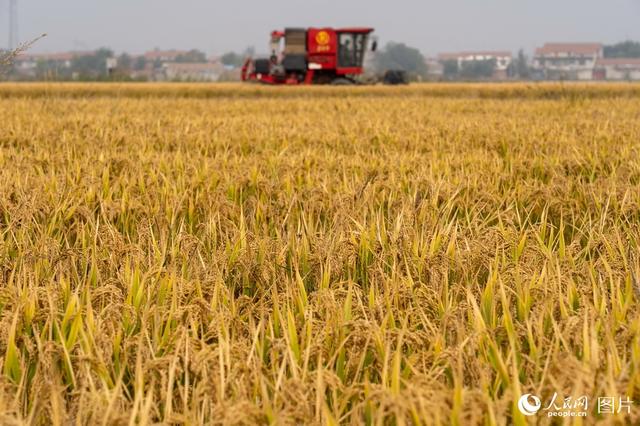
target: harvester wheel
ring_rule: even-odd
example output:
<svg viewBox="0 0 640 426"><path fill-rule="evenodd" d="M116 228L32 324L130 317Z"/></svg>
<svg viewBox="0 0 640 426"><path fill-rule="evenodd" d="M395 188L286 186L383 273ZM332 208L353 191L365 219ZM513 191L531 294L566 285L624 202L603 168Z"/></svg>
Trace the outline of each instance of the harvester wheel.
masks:
<svg viewBox="0 0 640 426"><path fill-rule="evenodd" d="M331 81L332 86L333 85L352 85L355 83L351 80L346 78L337 78Z"/></svg>

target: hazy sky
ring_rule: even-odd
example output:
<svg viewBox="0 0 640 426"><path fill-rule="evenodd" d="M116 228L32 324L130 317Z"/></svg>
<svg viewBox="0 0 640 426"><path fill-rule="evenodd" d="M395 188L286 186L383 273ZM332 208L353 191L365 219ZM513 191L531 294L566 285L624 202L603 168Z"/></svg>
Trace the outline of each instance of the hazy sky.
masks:
<svg viewBox="0 0 640 426"><path fill-rule="evenodd" d="M92 49L106 45L117 51L141 52L155 47L168 48L198 48L210 54L218 54L231 49L242 50L252 44L259 51L266 51L269 31L287 26L373 26L382 43L391 40L402 41L419 48L426 54L435 54L442 51L473 49L505 49L514 51L521 47L529 51L546 41L601 41L607 43L632 38L640 41L640 0L398 0L384 1L376 0L268 1L246 0L206 1L202 0L19 0L19 31L21 41L45 32L49 35L35 47L33 51L45 52ZM8 37L8 0L0 0L0 46L6 46Z"/></svg>

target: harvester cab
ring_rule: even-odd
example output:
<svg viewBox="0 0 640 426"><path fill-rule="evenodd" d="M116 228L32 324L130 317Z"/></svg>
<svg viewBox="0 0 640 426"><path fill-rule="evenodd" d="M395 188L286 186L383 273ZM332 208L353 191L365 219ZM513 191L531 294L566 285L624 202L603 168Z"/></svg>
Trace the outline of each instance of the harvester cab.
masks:
<svg viewBox="0 0 640 426"><path fill-rule="evenodd" d="M345 28L341 29L323 28L312 28L306 29L288 28L283 31L275 31L271 33L270 57L261 59L247 58L242 69L242 80L260 82L270 84L354 84L356 76L363 73L365 55L368 49L375 50L378 44L375 40L370 43L370 35L374 30L370 28Z"/></svg>

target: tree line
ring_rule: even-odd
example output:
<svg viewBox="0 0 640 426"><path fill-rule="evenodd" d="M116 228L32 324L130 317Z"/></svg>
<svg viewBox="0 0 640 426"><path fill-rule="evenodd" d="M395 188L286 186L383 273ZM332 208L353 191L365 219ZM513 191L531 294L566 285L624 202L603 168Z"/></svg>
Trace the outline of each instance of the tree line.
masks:
<svg viewBox="0 0 640 426"><path fill-rule="evenodd" d="M93 52L73 57L70 66L61 66L60 62L43 60L37 62L35 75L38 79L61 80L73 79L80 80L106 80L110 79L125 80L130 79L133 72L150 68L159 69L162 65L161 60L149 61L143 56L132 56L126 53L116 56L113 51L107 48L102 48ZM369 71L380 74L388 70L404 70L415 80L428 78L429 70L424 56L419 49L400 42L389 42L374 55ZM496 60L465 61L461 64L456 60L442 61L443 78L451 80L461 79L472 80L479 80L491 78L496 70ZM625 41L604 47L604 56L612 58L640 58L640 42ZM531 71L529 67L529 59L521 48L507 70L507 75L512 78L527 79L531 77ZM228 51L220 57L220 62L229 67L240 67L246 58L255 54L255 49L250 47L241 52ZM176 57L175 62L191 63L206 62L207 58L204 52L194 49ZM117 58L117 67L113 70L108 69L107 62L109 58Z"/></svg>

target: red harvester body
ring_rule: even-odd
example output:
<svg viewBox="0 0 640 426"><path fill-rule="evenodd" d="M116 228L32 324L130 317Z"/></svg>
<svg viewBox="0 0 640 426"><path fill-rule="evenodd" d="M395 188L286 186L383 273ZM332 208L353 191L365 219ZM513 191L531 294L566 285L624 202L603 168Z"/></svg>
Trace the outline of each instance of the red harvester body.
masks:
<svg viewBox="0 0 640 426"><path fill-rule="evenodd" d="M242 80L274 84L350 84L355 83L354 77L363 73L364 56L368 49L369 36L374 30L370 28L344 28L340 29L326 28L312 28L306 29L288 28L284 31L274 31L271 35L271 56L267 59L258 59L248 58L242 68ZM373 41L371 50L375 50L377 42Z"/></svg>

